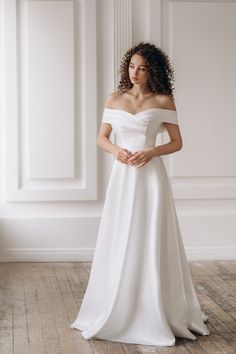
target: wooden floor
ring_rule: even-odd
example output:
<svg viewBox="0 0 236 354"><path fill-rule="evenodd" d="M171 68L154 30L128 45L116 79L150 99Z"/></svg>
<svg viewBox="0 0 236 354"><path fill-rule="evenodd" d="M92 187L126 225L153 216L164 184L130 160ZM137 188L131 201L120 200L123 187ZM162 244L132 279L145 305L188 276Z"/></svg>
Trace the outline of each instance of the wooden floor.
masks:
<svg viewBox="0 0 236 354"><path fill-rule="evenodd" d="M95 353L104 354L117 353L121 354L158 353L191 353L236 354L236 261L189 262L196 291L202 308L209 318L207 323L211 336L201 336L195 333L198 337L196 341L176 338L176 347L163 347L125 344L97 339L84 340L78 330L69 328L69 323L73 322L78 312L87 283L90 271L91 263L0 263L0 354L79 354Z"/></svg>

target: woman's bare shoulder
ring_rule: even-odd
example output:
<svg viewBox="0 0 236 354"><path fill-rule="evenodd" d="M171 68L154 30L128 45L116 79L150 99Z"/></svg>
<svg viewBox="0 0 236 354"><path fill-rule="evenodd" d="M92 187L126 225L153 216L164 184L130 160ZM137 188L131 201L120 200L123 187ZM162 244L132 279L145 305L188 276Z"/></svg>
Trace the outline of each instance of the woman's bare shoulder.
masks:
<svg viewBox="0 0 236 354"><path fill-rule="evenodd" d="M170 95L164 94L159 94L155 96L155 100L158 106L162 107L163 109L176 110L176 108L175 104Z"/></svg>
<svg viewBox="0 0 236 354"><path fill-rule="evenodd" d="M122 93L120 91L117 91L110 93L107 98L104 105L105 108L115 108L115 107L117 103L121 98L122 97Z"/></svg>

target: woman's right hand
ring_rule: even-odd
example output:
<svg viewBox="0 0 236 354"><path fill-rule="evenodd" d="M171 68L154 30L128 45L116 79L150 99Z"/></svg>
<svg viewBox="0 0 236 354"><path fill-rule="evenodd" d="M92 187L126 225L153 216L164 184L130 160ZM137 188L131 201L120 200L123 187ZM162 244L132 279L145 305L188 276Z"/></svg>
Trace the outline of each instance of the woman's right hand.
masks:
<svg viewBox="0 0 236 354"><path fill-rule="evenodd" d="M119 148L115 154L116 159L120 162L122 163L126 163L127 164L128 159L133 156L133 153L132 153L126 149L122 148Z"/></svg>

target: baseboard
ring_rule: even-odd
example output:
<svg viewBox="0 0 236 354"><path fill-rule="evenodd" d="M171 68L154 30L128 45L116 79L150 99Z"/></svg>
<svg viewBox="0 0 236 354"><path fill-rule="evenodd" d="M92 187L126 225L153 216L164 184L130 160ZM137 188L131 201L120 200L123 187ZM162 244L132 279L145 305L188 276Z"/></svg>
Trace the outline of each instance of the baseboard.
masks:
<svg viewBox="0 0 236 354"><path fill-rule="evenodd" d="M236 247L186 247L185 249L187 257L190 260L236 260Z"/></svg>
<svg viewBox="0 0 236 354"><path fill-rule="evenodd" d="M66 249L61 248L57 249L6 249L0 251L0 262L79 262L86 261L91 262L93 258L94 252L94 248L74 249ZM229 260L236 259L236 247L194 247L190 247L185 249L187 257L189 261L194 260Z"/></svg>
<svg viewBox="0 0 236 354"><path fill-rule="evenodd" d="M79 249L70 249L60 248L58 249L8 249L0 251L0 262L68 262L91 261L93 258L94 250L93 248Z"/></svg>

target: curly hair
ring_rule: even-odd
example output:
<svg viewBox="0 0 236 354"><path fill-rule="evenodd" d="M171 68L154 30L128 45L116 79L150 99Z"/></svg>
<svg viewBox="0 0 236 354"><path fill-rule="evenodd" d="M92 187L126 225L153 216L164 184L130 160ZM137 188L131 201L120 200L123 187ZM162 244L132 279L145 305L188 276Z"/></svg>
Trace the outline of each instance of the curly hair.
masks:
<svg viewBox="0 0 236 354"><path fill-rule="evenodd" d="M175 88L173 84L175 79L174 75L174 70L171 64L168 56L158 47L151 43L147 42L139 42L125 53L121 61L119 73L120 73L120 79L117 89L122 93L126 92L131 89L133 85L130 80L129 75L129 66L131 58L135 53L143 57L147 66L148 78L147 84L150 91L154 93L161 94L165 94L170 95L174 102L174 96L173 92Z"/></svg>

